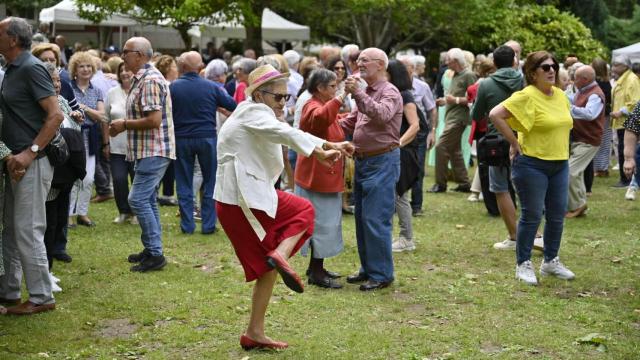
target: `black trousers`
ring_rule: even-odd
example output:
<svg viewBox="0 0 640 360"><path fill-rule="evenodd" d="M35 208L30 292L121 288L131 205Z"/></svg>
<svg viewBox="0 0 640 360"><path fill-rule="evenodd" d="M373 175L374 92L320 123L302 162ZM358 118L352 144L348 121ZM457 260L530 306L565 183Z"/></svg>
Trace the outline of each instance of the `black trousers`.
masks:
<svg viewBox="0 0 640 360"><path fill-rule="evenodd" d="M46 223L47 225L44 236L44 240L50 271L53 264L53 255L58 254L66 253L67 237L68 211L70 204L70 193L73 185L65 187L61 191L55 200L45 202L46 210Z"/></svg>

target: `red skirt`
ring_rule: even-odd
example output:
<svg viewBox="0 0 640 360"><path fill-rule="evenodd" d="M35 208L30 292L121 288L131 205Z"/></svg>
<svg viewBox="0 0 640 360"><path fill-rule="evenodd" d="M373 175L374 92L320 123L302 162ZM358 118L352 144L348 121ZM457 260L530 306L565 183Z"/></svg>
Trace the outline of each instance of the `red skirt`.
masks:
<svg viewBox="0 0 640 360"><path fill-rule="evenodd" d="M253 281L272 269L268 265L266 261L266 254L277 248L282 241L303 231L303 235L295 246L291 254L292 257L313 234L314 220L314 210L312 205L308 200L283 191L276 190L278 197L278 204L275 219L268 216L264 211L251 209L253 214L263 227L266 233L265 238L261 242L251 226L240 206L223 203L216 201L216 213L223 229L232 243L236 254L245 272L246 282Z"/></svg>

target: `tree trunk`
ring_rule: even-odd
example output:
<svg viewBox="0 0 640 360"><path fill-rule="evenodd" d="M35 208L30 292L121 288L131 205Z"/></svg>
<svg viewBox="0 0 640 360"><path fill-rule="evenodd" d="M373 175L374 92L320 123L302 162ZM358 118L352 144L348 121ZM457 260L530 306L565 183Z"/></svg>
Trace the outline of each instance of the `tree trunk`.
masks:
<svg viewBox="0 0 640 360"><path fill-rule="evenodd" d="M263 0L261 1L251 1L249 4L251 14L244 14L244 24L246 37L244 43L244 49L253 49L258 57L263 56L262 39L262 15L265 7L269 5L269 0Z"/></svg>
<svg viewBox="0 0 640 360"><path fill-rule="evenodd" d="M191 24L177 24L175 27L178 31L182 40L183 40L184 44L184 48L185 52L190 50L192 45L191 41L191 37L188 33L189 28L190 30Z"/></svg>

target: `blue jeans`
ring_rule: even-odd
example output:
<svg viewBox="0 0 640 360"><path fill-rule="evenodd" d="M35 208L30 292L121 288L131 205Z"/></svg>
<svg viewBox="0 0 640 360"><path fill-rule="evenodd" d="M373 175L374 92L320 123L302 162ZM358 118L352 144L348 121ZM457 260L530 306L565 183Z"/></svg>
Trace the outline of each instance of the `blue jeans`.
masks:
<svg viewBox="0 0 640 360"><path fill-rule="evenodd" d="M113 191L119 214L131 214L132 212L128 202L129 186L129 177L133 182L134 176L134 162L127 161L125 155L117 154L110 154L110 162L113 185Z"/></svg>
<svg viewBox="0 0 640 360"><path fill-rule="evenodd" d="M394 281L394 270L391 245L392 241L392 218L395 212L395 189L400 173L400 150L396 149L385 154L363 159L356 159L355 166L355 178L354 191L356 235L359 255L361 266L360 273L375 281L384 282Z"/></svg>
<svg viewBox="0 0 640 360"><path fill-rule="evenodd" d="M423 181L425 174L425 164L427 147L426 144L426 138L418 138L418 147L417 151L418 155L418 162L420 167L418 177L418 179L413 186L411 190L411 207L414 211L422 209L423 199Z"/></svg>
<svg viewBox="0 0 640 360"><path fill-rule="evenodd" d="M141 240L145 249L153 256L158 256L163 254L162 243L162 232L158 207L157 202L157 189L162 178L171 161L169 158L155 156L136 160L135 165L135 173L134 180L129 193L128 200L130 206L133 212L137 217L142 231Z"/></svg>
<svg viewBox="0 0 640 360"><path fill-rule="evenodd" d="M544 213L545 217L544 240L544 255L545 261L549 261L556 257L559 251L563 229L564 219L567 208L568 198L569 168L567 160L555 161L549 161L523 155L519 155L513 160L512 169L512 181L520 200L521 214L517 227L516 244L516 256L518 265L530 259L536 233Z"/></svg>
<svg viewBox="0 0 640 360"><path fill-rule="evenodd" d="M196 156L200 165L203 181L203 192L201 196L202 233L211 233L215 231L216 221L217 220L213 197L215 182L217 162L217 154L216 150L217 138L213 137L211 138L180 138L176 139L176 149L177 159L175 162L175 175L180 214L181 217L180 224L182 232L187 233L193 233L195 229L195 223L193 214L194 210L194 191L193 187L194 167Z"/></svg>

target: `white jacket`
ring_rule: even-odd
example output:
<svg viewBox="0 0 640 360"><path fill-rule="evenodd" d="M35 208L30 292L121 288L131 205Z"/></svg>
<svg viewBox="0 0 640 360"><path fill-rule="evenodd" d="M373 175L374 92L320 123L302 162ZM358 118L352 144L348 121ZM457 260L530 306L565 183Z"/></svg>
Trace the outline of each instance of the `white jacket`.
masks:
<svg viewBox="0 0 640 360"><path fill-rule="evenodd" d="M274 185L284 169L281 143L308 157L316 147L322 146L324 140L294 128L276 118L272 109L265 105L246 100L238 105L234 112L224 123L219 133L217 143L217 167L214 200L224 203L241 206L258 237L262 240L265 234L258 221L248 209L261 210L274 219L277 209L277 195Z"/></svg>

